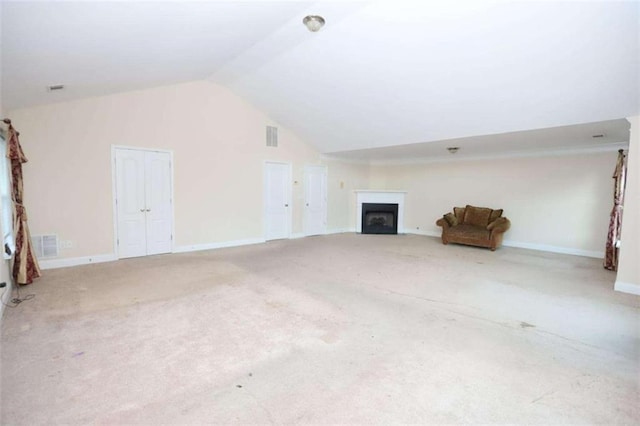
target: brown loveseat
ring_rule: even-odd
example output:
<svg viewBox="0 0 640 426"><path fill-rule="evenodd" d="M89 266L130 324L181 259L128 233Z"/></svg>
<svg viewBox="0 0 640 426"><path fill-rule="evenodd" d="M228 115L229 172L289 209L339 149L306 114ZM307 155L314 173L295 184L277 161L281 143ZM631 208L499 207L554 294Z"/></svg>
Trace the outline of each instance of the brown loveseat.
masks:
<svg viewBox="0 0 640 426"><path fill-rule="evenodd" d="M445 245L451 242L490 248L493 251L502 244L503 235L510 227L510 221L506 218L502 216L503 209L492 209L468 205L464 208L458 207L454 207L454 213L447 213L435 223L442 228L442 241Z"/></svg>

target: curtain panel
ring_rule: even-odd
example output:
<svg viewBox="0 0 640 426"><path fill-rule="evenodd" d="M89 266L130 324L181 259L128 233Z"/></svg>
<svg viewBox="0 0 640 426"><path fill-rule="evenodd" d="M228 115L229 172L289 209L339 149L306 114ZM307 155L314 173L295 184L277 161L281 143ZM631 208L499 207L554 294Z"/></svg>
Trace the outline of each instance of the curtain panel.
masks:
<svg viewBox="0 0 640 426"><path fill-rule="evenodd" d="M624 194L626 179L626 172L627 166L626 161L626 157L623 150L619 150L616 166L613 176L614 182L614 194L613 198L614 202L613 208L611 212L607 237L605 253L604 268L613 271L617 271L619 251L618 244L621 233L622 218L624 199Z"/></svg>
<svg viewBox="0 0 640 426"><path fill-rule="evenodd" d="M13 276L17 284L28 284L32 283L34 279L41 276L41 272L33 248L27 221L27 215L26 210L23 204L23 181L22 164L28 161L25 156L19 141L19 133L14 129L9 120L5 120L8 126L7 158L10 160L11 168L12 197L14 209L14 227L15 249L13 267Z"/></svg>

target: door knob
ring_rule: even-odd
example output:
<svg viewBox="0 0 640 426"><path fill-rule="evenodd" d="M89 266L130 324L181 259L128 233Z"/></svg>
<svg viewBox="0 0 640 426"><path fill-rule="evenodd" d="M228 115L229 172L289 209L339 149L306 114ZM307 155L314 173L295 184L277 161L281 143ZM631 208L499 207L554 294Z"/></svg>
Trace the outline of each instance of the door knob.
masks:
<svg viewBox="0 0 640 426"><path fill-rule="evenodd" d="M306 203L306 206L309 206L309 203Z"/></svg>
<svg viewBox="0 0 640 426"><path fill-rule="evenodd" d="M140 212L144 212L146 210L144 209L140 209Z"/></svg>
<svg viewBox="0 0 640 426"><path fill-rule="evenodd" d="M283 205L286 207L288 207L288 204Z"/></svg>
<svg viewBox="0 0 640 426"><path fill-rule="evenodd" d="M152 210L150 209L146 209L146 212L150 212Z"/></svg>

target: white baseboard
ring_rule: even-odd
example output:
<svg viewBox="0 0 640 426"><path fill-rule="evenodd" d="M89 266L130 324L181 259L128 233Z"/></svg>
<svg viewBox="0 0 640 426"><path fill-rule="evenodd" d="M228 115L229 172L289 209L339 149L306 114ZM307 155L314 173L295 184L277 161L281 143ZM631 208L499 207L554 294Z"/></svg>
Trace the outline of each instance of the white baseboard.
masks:
<svg viewBox="0 0 640 426"><path fill-rule="evenodd" d="M71 258L43 260L38 261L42 270L114 261L118 259L116 254L104 254L100 255ZM604 252L592 251L538 244L527 243L505 240L503 246L529 249L557 253L574 255L604 259ZM247 239L175 247L172 253L180 253L225 248L264 243L264 238ZM409 232L405 228L405 233L425 236L440 237L441 233L436 231L424 230L413 230ZM342 228L329 230L325 234L353 233L357 231L353 228ZM292 234L291 239L306 237L302 233Z"/></svg>
<svg viewBox="0 0 640 426"><path fill-rule="evenodd" d="M604 252L578 249L531 243L520 242L509 240L504 240L502 245L509 247L522 248L540 251L581 256L604 259ZM441 231L431 231L414 230L406 233L411 234L436 237L441 237Z"/></svg>
<svg viewBox="0 0 640 426"><path fill-rule="evenodd" d="M200 244L195 245L179 246L174 248L173 253L181 253L215 249L233 247L256 244L267 242L264 238L254 238L252 239L246 239L212 243Z"/></svg>
<svg viewBox="0 0 640 426"><path fill-rule="evenodd" d="M83 257L69 258L58 259L42 260L38 261L40 268L44 270L83 265L95 263L111 262L117 260L117 256L114 254L102 254L104 255L87 256Z"/></svg>
<svg viewBox="0 0 640 426"><path fill-rule="evenodd" d="M340 229L334 229L325 231L324 234L316 234L319 235L329 235L333 234L350 233L354 233L356 229L348 228L344 228ZM317 236L315 235L307 235L303 233L296 233L291 235L290 239L297 239L304 238L310 236Z"/></svg>
<svg viewBox="0 0 640 426"><path fill-rule="evenodd" d="M307 235L303 233L296 233L291 235L290 239L295 239L304 238L309 236L326 235L345 233L352 233L356 231L353 229L345 228L341 228L343 229L339 229L327 230L323 234L311 235Z"/></svg>
<svg viewBox="0 0 640 426"><path fill-rule="evenodd" d="M57 259L43 260L39 260L40 268L44 270L98 263L109 262L118 260L117 254L105 254L103 255L88 256L82 257ZM197 251L231 247L254 244L266 242L264 239L248 239L244 240L239 240L223 242L183 246L175 247L172 253L177 253Z"/></svg>
<svg viewBox="0 0 640 426"><path fill-rule="evenodd" d="M405 229L405 233L408 234L418 235L436 237L441 237L441 232L436 231L420 230L411 230L409 231Z"/></svg>
<svg viewBox="0 0 640 426"><path fill-rule="evenodd" d="M614 290L617 291L631 294L638 295L640 296L640 284L632 283L628 282L616 281L614 285Z"/></svg>
<svg viewBox="0 0 640 426"><path fill-rule="evenodd" d="M571 248L554 246L541 244L519 242L508 240L504 240L503 243L504 246L528 249L555 253L575 255L579 256L595 258L604 259L604 251L594 251Z"/></svg>
<svg viewBox="0 0 640 426"><path fill-rule="evenodd" d="M332 234L349 233L356 233L355 228L334 228L336 229L327 230L326 234L328 235Z"/></svg>

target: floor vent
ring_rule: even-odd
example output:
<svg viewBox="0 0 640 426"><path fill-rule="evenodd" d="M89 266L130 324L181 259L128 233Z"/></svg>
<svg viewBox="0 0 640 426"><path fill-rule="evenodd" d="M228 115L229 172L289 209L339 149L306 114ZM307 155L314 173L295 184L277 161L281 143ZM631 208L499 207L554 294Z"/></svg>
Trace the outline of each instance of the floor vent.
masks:
<svg viewBox="0 0 640 426"><path fill-rule="evenodd" d="M57 235L41 235L39 236L33 236L31 238L35 253L37 258L58 257L58 239Z"/></svg>
<svg viewBox="0 0 640 426"><path fill-rule="evenodd" d="M277 127L271 126L266 126L266 145L270 147L277 147L278 145L278 131Z"/></svg>

